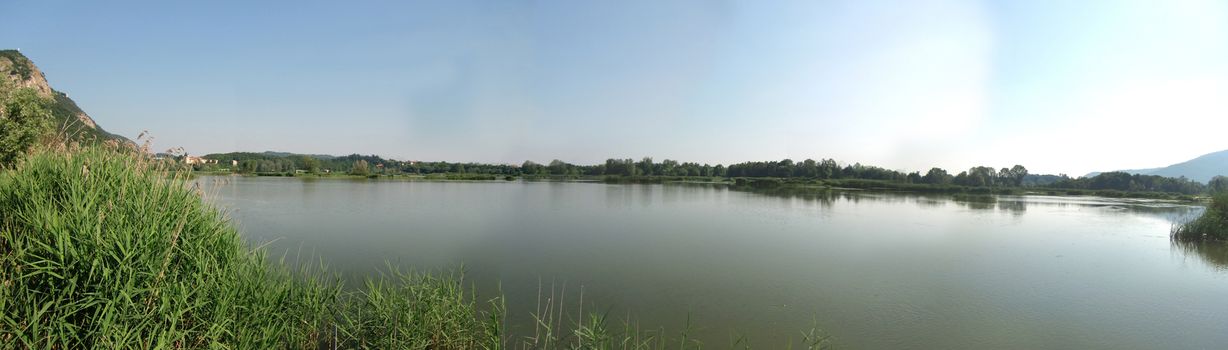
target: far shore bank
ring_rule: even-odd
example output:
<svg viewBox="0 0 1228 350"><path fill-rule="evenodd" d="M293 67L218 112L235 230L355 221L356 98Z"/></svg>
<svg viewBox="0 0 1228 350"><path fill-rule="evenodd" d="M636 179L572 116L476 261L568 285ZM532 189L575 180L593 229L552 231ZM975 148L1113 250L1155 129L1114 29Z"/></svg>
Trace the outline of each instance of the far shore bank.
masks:
<svg viewBox="0 0 1228 350"><path fill-rule="evenodd" d="M657 184L678 183L723 185L735 190L755 192L842 191L861 191L885 193L947 194L980 195L1029 195L1075 197L1096 197L1118 199L1138 199L1190 204L1207 202L1209 197L1167 192L1071 189L1043 187L974 187L955 185L939 185L895 182L879 180L847 179L750 178L734 178L691 176L587 176L522 175L518 176L487 174L457 173L414 174L376 174L360 175L336 173L245 173L195 171L193 176L281 177L298 179L410 181L451 182L501 182L516 181L539 182L576 182L622 184Z"/></svg>

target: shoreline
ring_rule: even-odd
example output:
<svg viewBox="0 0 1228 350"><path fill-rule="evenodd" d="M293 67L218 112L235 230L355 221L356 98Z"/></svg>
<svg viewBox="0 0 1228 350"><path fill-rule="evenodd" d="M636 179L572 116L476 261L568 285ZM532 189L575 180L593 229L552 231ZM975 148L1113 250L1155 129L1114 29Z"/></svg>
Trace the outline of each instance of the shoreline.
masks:
<svg viewBox="0 0 1228 350"><path fill-rule="evenodd" d="M1152 192L1135 192L1112 190L1091 190L1036 187L972 187L953 185L939 185L898 183L876 180L844 179L826 180L778 178L652 177L614 178L607 176L485 176L488 174L453 174L437 176L433 174L360 175L338 174L287 174L283 175L193 172L192 177L247 177L292 178L302 180L371 180L375 181L504 183L509 182L558 182L624 184L687 184L728 186L732 190L759 193L781 191L799 192L816 191L857 191L869 193L901 193L916 194L1048 196L1068 198L1097 198L1205 205L1209 200L1209 196L1194 196L1176 193Z"/></svg>

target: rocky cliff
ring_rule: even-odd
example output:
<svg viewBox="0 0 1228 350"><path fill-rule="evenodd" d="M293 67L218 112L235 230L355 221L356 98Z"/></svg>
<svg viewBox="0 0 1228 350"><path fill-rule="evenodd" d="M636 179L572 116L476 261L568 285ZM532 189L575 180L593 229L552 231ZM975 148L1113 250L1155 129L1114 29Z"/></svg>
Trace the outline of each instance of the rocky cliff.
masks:
<svg viewBox="0 0 1228 350"><path fill-rule="evenodd" d="M18 51L14 50L0 50L0 87L9 89L28 88L34 89L37 93L51 100L55 131L63 134L71 140L89 142L112 140L131 143L128 139L105 131L71 99L65 93L52 89L42 71L29 59Z"/></svg>

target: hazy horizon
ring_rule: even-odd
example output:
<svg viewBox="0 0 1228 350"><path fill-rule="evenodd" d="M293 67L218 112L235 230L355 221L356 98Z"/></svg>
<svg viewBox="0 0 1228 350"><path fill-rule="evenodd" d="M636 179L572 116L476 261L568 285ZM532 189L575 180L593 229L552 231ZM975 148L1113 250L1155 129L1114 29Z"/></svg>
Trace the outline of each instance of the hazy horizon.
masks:
<svg viewBox="0 0 1228 350"><path fill-rule="evenodd" d="M937 166L956 171L979 165L1003 167L1021 163L1034 173L1081 175L1086 172L1161 167L1228 148L1221 135L1228 126L1228 3L1213 1L1108 1L1062 2L924 1L890 4L859 2L648 2L578 3L560 2L324 3L251 3L167 4L149 1L87 4L50 1L0 4L0 48L21 48L46 74L53 87L67 93L106 130L132 138L146 129L156 137L155 148L183 147L192 154L265 150L318 154L373 154L400 159L515 163L556 159L581 164L599 163L610 157L669 159L716 164L763 160L829 158L915 172Z"/></svg>

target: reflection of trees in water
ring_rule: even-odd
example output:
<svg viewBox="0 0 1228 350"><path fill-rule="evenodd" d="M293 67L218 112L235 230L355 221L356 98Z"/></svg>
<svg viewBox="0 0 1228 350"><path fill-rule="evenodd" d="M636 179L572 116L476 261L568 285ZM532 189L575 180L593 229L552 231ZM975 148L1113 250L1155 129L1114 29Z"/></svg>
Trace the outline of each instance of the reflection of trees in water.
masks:
<svg viewBox="0 0 1228 350"><path fill-rule="evenodd" d="M1096 207L1107 213L1121 215L1142 216L1162 219L1174 224L1185 222L1201 214L1203 208L1189 205L1138 204L1121 204L1105 205L1102 204L1089 206Z"/></svg>
<svg viewBox="0 0 1228 350"><path fill-rule="evenodd" d="M1027 200L1019 197L1007 197L992 195L966 195L959 194L950 196L950 200L958 204L971 210L983 210L990 211L995 209L1000 212L1009 213L1013 215L1021 215L1026 213L1029 204Z"/></svg>
<svg viewBox="0 0 1228 350"><path fill-rule="evenodd" d="M768 188L744 188L734 187L724 183L694 183L680 182L666 184L665 188L688 189L700 190L705 189L728 189L734 191L747 192L789 199L796 199L808 202L813 202L823 207L829 206L838 200L843 200L855 203L864 199L861 195L846 191L833 190L829 188L821 187L787 186Z"/></svg>
<svg viewBox="0 0 1228 350"><path fill-rule="evenodd" d="M1028 205L1026 201L1022 200L1000 200L997 204L998 211L1007 212L1014 215L1020 215L1024 214L1027 210Z"/></svg>
<svg viewBox="0 0 1228 350"><path fill-rule="evenodd" d="M830 207L838 200L843 200L856 203L863 199L856 194L844 191L838 191L822 187L791 186L787 186L768 188L744 188L729 186L724 187L734 191L748 192L775 197L790 199L796 199L815 204L822 208Z"/></svg>
<svg viewBox="0 0 1228 350"><path fill-rule="evenodd" d="M1213 241L1207 242L1192 242L1172 240L1171 245L1173 249L1180 252L1186 256L1196 256L1205 262L1214 269L1222 271L1228 271L1228 242L1217 242Z"/></svg>
<svg viewBox="0 0 1228 350"><path fill-rule="evenodd" d="M829 206L837 200L842 199L856 202L861 199L846 192L833 191L825 188L797 187L790 187L788 188L779 188L759 190L753 192L779 197L795 199L799 199L810 202L815 202L823 206Z"/></svg>
<svg viewBox="0 0 1228 350"><path fill-rule="evenodd" d="M970 195L958 194L956 195L951 195L950 198L953 202L972 210L993 210L997 204L997 197L990 195Z"/></svg>
<svg viewBox="0 0 1228 350"><path fill-rule="evenodd" d="M936 194L840 190L814 186L784 186L772 188L738 188L715 184L732 190L749 192L776 197L793 198L816 202L825 207L829 206L839 200L855 204L863 201L896 204L911 203L919 207L929 209L940 208L953 203L968 210L985 211L994 211L1019 216L1025 214L1030 207L1049 207L1067 209L1085 208L1098 209L1108 215L1119 215L1142 216L1164 219L1174 223L1187 219L1200 211L1201 207L1159 201L1110 199L1106 198L1082 197L1022 196L978 194Z"/></svg>
<svg viewBox="0 0 1228 350"><path fill-rule="evenodd" d="M919 207L929 209L935 209L945 207L949 202L947 199L943 198L928 196L918 196L913 202Z"/></svg>

